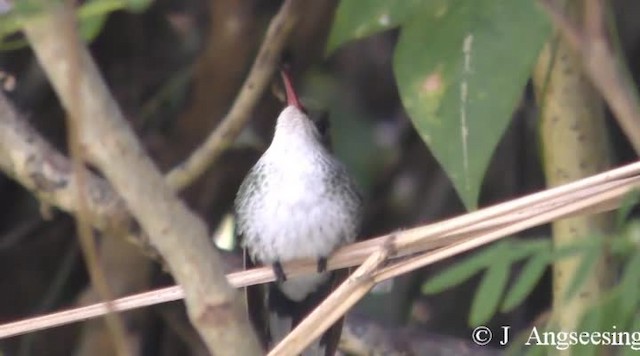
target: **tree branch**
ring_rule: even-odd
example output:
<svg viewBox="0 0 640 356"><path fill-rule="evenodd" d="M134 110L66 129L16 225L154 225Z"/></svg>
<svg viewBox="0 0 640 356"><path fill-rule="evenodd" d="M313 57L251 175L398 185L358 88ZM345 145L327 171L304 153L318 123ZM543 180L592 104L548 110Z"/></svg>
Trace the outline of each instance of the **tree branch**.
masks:
<svg viewBox="0 0 640 356"><path fill-rule="evenodd" d="M4 95L0 92L0 169L31 192L44 204L52 204L69 213L75 213L77 209L75 202L78 186L78 182L72 171L71 163L68 158L54 148L28 124L24 118L20 117ZM92 225L98 230L108 232L124 231L123 226L128 226L130 221L125 204L117 195L106 181L87 170L85 188L87 192L87 208Z"/></svg>
<svg viewBox="0 0 640 356"><path fill-rule="evenodd" d="M53 1L49 6L49 12L40 17L25 21L24 30L30 43L68 113L78 118L81 128L81 143L88 157L106 176L124 200L168 265L176 281L184 288L188 315L210 351L219 355L232 354L254 355L262 353L238 292L229 285L223 274L223 265L217 252L208 237L205 224L194 215L165 183L164 178L144 151L110 94L84 44L76 40L72 48L57 32L64 24L64 5ZM81 105L78 112L73 111L69 77L71 68L68 54L75 51L79 54L79 66L73 69L82 72L78 85Z"/></svg>
<svg viewBox="0 0 640 356"><path fill-rule="evenodd" d="M79 241L84 258L85 265L90 278L91 284L102 301L106 301L110 313L105 314L105 323L113 344L115 354L122 356L131 355L131 350L127 342L124 322L120 314L115 313L109 301L113 299L113 294L108 284L105 272L100 263L98 250L94 234L90 225L87 204L86 175L84 154L80 142L80 128L82 121L76 115L66 114L67 144L72 164L73 175L79 183L76 192L75 201L77 208L75 215L76 234ZM68 54L71 69L69 79L70 104L71 112L77 113L81 112L82 104L79 100L79 83L84 72L78 70L80 58L77 50ZM75 15L70 7L62 15L66 19L65 26L59 29L59 35L69 42L68 47L78 49L72 44L80 40L77 31Z"/></svg>
<svg viewBox="0 0 640 356"><path fill-rule="evenodd" d="M167 176L168 185L178 190L185 188L207 170L233 142L248 120L253 109L267 87L272 77L274 71L281 59L281 54L292 30L302 13L304 1L296 0L286 0L278 13L271 21L267 33L257 56L247 78L243 84L229 112L216 129L210 134L202 145L194 151L187 160L171 170Z"/></svg>

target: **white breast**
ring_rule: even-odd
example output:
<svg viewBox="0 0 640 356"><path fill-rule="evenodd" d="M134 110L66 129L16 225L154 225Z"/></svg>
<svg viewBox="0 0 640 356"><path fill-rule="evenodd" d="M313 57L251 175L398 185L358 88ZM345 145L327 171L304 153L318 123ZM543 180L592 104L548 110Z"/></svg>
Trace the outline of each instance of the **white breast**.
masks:
<svg viewBox="0 0 640 356"><path fill-rule="evenodd" d="M353 226L353 218L344 203L331 194L327 181L326 172L322 171L305 157L298 157L304 152L290 152L285 162L270 164L268 151L260 164L265 164L265 174L270 176L263 193L253 201L251 209L246 209L249 215L245 218L251 222L243 232L246 246L254 257L264 263L270 263L308 257L323 257L328 255L340 244L354 240L356 231Z"/></svg>

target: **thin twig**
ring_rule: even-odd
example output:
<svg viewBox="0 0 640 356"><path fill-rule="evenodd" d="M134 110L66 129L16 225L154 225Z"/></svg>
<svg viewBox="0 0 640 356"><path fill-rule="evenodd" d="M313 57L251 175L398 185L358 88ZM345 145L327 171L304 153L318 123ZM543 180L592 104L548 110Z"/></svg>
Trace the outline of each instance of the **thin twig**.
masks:
<svg viewBox="0 0 640 356"><path fill-rule="evenodd" d="M278 64L286 42L296 23L302 15L304 1L296 0L286 0L277 14L271 21L261 47L252 67L231 108L226 116L219 125L206 139L204 143L193 152L189 158L169 172L166 177L167 183L176 190L180 190L186 187L205 172L233 142L248 120L253 109L267 87Z"/></svg>
<svg viewBox="0 0 640 356"><path fill-rule="evenodd" d="M570 46L576 50L582 47L584 40L579 28L572 22L564 16L563 12L553 0L539 0L541 6L545 9L557 28L559 29L565 39L570 45Z"/></svg>
<svg viewBox="0 0 640 356"><path fill-rule="evenodd" d="M586 0L584 4L584 22L585 34L587 39L592 38L602 37L602 38L606 37L606 32L604 12L604 4L602 0Z"/></svg>
<svg viewBox="0 0 640 356"><path fill-rule="evenodd" d="M113 297L103 268L100 263L98 250L90 224L87 200L87 178L84 163L84 156L80 141L80 126L83 122L74 115L81 112L83 103L79 100L79 83L84 72L78 70L80 62L78 50L73 50L68 54L71 67L70 74L67 79L71 99L69 104L70 108L69 113L66 118L67 122L67 128L68 146L73 169L73 173L78 183L75 199L77 210L75 216L77 234L91 283L101 300L106 301L108 313L105 314L106 325L113 342L116 353L122 356L132 354L127 345L124 322L119 314L115 313L110 301ZM66 47L73 49L78 49L72 44L79 41L74 13L73 4L69 3L62 15L66 18L65 26L60 29L62 37L69 42Z"/></svg>
<svg viewBox="0 0 640 356"><path fill-rule="evenodd" d="M432 250L460 253L463 247L454 247L465 241L470 244L484 242L518 232L530 227L576 214L595 213L616 208L624 194L640 187L640 162L628 165L568 184L533 194L431 225L422 226L350 245L337 251L328 261L328 270L354 266L361 263L382 246L391 246L395 257ZM93 305L0 325L0 338L96 317L105 313L105 304L99 303ZM175 286L119 299L113 302L115 309L122 311L180 299L183 294L179 287ZM268 266L245 271L230 273L227 277L230 284L237 288L274 281L273 269ZM394 276L443 258L443 255L421 255L394 264L376 276L376 281ZM317 260L302 260L284 264L287 275L292 277L316 271ZM421 233L423 241L415 240ZM493 216L489 219L479 219L485 216ZM435 236L432 231L440 231Z"/></svg>
<svg viewBox="0 0 640 356"><path fill-rule="evenodd" d="M4 338L24 334L38 330L42 330L75 322L86 320L102 316L108 312L106 303L102 302L75 308L9 323L0 326L0 338ZM167 302L179 300L184 298L183 290L178 286L173 286L116 299L111 303L114 309L119 312L125 311Z"/></svg>

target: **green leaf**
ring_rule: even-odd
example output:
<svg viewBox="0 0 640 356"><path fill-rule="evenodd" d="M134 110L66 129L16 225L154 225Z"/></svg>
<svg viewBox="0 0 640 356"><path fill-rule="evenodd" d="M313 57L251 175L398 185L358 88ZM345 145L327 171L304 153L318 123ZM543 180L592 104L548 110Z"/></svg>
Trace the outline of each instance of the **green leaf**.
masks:
<svg viewBox="0 0 640 356"><path fill-rule="evenodd" d="M635 248L640 245L640 223L637 219L633 219L627 223L621 235L624 236L624 239L628 244L631 248Z"/></svg>
<svg viewBox="0 0 640 356"><path fill-rule="evenodd" d="M502 241L487 248L461 261L439 273L433 277L421 287L422 292L426 294L432 294L437 293L464 282L495 261L496 256L499 256L503 251L507 250L505 244L508 241Z"/></svg>
<svg viewBox="0 0 640 356"><path fill-rule="evenodd" d="M150 4L150 0L92 0L86 2L77 10L77 14L79 21L79 33L84 40L92 41L102 30L109 14L114 11L125 9L132 11L142 11ZM0 16L0 50L13 50L22 48L27 46L27 42L22 39L7 39L22 27L25 21L29 21L35 18L45 10L43 1L37 0L24 0L17 2L12 10L7 14Z"/></svg>
<svg viewBox="0 0 640 356"><path fill-rule="evenodd" d="M625 223L629 217L632 210L635 206L640 200L640 191L634 190L626 194L625 194L616 215L616 222L615 226L619 231L623 229Z"/></svg>
<svg viewBox="0 0 640 356"><path fill-rule="evenodd" d="M527 346L526 348L526 352L523 354L526 356L546 356L550 353L548 351L549 347L550 346L535 345L537 346Z"/></svg>
<svg viewBox="0 0 640 356"><path fill-rule="evenodd" d="M583 254L587 249L591 249L593 243L602 243L602 239L595 238L592 242L586 243L583 241L578 242L567 245L556 247L552 250L551 260L554 261L573 256Z"/></svg>
<svg viewBox="0 0 640 356"><path fill-rule="evenodd" d="M508 254L512 262L534 255L541 253L549 253L552 248L552 242L550 238L546 237L540 238L533 238L515 241L511 241L510 250L509 248Z"/></svg>
<svg viewBox="0 0 640 356"><path fill-rule="evenodd" d="M327 55L346 42L366 37L378 32L390 29L398 26L409 17L432 12L446 11L448 1L444 0L342 0L337 8L327 46Z"/></svg>
<svg viewBox="0 0 640 356"><path fill-rule="evenodd" d="M127 0L92 0L85 3L77 10L78 16L81 20L85 18L101 15L106 15L114 11L125 9L127 6Z"/></svg>
<svg viewBox="0 0 640 356"><path fill-rule="evenodd" d="M104 26L108 17L107 15L97 15L82 19L79 25L79 33L82 38L90 42L94 40L100 33Z"/></svg>
<svg viewBox="0 0 640 356"><path fill-rule="evenodd" d="M485 273L473 299L472 305L469 318L469 324L473 326L486 323L496 312L507 283L510 269L510 264L508 260L499 260L489 267Z"/></svg>
<svg viewBox="0 0 640 356"><path fill-rule="evenodd" d="M90 42L94 40L99 35L103 28L109 15L115 11L126 9L132 11L142 11L148 4L150 0L93 0L85 3L77 10L77 15L79 19L79 31L82 38Z"/></svg>
<svg viewBox="0 0 640 356"><path fill-rule="evenodd" d="M636 356L638 353L638 349L637 351L638 346L634 345L633 344L634 348L627 346L623 347L624 352L623 353L624 356ZM632 332L640 330L640 314L636 314L632 326L627 329L631 332ZM636 350L633 349L635 348Z"/></svg>
<svg viewBox="0 0 640 356"><path fill-rule="evenodd" d="M632 239L629 235L629 230L624 228L623 229L615 232L606 239L607 243L608 253L611 257L616 259L620 258L624 259L629 258L630 254L635 252L636 246ZM625 227L627 228L633 224L634 224L634 221L630 221Z"/></svg>
<svg viewBox="0 0 640 356"><path fill-rule="evenodd" d="M545 272L550 261L550 253L547 251L538 254L534 256L526 263L513 286L510 289L505 297L504 301L501 308L502 313L510 311L521 303L531 292L537 284Z"/></svg>
<svg viewBox="0 0 640 356"><path fill-rule="evenodd" d="M585 315L580 324L579 330L589 332L599 331L603 330L603 325L602 320L603 314L601 309L596 306L588 311ZM580 355L596 355L600 348L596 346L592 345L586 345L578 343L578 344L571 346L571 354Z"/></svg>
<svg viewBox="0 0 640 356"><path fill-rule="evenodd" d="M13 2L10 11L1 15L0 16L0 37L5 37L10 34L13 34L21 28L23 19L32 17L43 12L43 5L41 1L23 0L19 1Z"/></svg>
<svg viewBox="0 0 640 356"><path fill-rule="evenodd" d="M640 286L638 283L638 271L640 271L640 253L636 251L627 262L624 269L624 272L619 285L621 289L621 300L620 307L622 315L630 315L635 312L640 298Z"/></svg>
<svg viewBox="0 0 640 356"><path fill-rule="evenodd" d="M11 2L12 6L9 13L21 16L30 16L42 13L44 7L46 3L41 0L22 0L20 1L15 1Z"/></svg>
<svg viewBox="0 0 640 356"><path fill-rule="evenodd" d="M139 13L144 11L145 10L151 5L152 1L153 0L127 0L127 6L128 10L135 13Z"/></svg>
<svg viewBox="0 0 640 356"><path fill-rule="evenodd" d="M493 152L501 137L521 96L539 52L549 33L549 22L534 0L475 0L453 2L446 12L412 17L402 27L394 58L394 69L402 101L417 130L448 175L467 208L475 209L482 180Z"/></svg>
<svg viewBox="0 0 640 356"><path fill-rule="evenodd" d="M0 51L7 51L20 49L24 48L28 46L28 42L26 40L22 39L11 40L1 39L0 42Z"/></svg>
<svg viewBox="0 0 640 356"><path fill-rule="evenodd" d="M593 271L594 266L602 252L602 244L599 243L584 245L586 249L584 253L581 257L582 258L579 266L576 270L565 293L565 301L573 298L584 283L589 277Z"/></svg>
<svg viewBox="0 0 640 356"><path fill-rule="evenodd" d="M596 313L599 319L597 324L590 325L584 324L585 326L580 327L586 331L594 331L613 330L610 328L614 325L618 328L626 328L633 314L622 314L620 295L616 290L609 289L598 298L589 309L587 316L591 313Z"/></svg>

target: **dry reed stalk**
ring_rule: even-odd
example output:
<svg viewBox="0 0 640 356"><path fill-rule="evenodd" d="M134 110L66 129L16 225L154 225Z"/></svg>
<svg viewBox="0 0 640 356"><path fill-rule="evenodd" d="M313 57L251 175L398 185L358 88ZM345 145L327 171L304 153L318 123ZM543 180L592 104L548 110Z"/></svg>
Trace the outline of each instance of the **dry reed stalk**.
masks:
<svg viewBox="0 0 640 356"><path fill-rule="evenodd" d="M616 208L624 195L640 186L640 162L637 162L568 184L533 194L440 222L398 232L348 246L339 250L330 258L328 266L330 270L358 265L382 246L388 246L392 253L390 257L399 257L417 253L421 254L394 263L380 270L374 277L376 282L393 277L469 250L508 235L561 218L578 214L600 212ZM104 302L0 325L0 338L7 337L79 321L103 315L107 310ZM178 285L114 300L112 304L115 311L123 311L181 299L184 295ZM236 288L274 281L275 277L271 268L262 267L254 269L227 274L228 281ZM314 272L316 268L316 261L302 260L284 264L287 275L293 276Z"/></svg>
<svg viewBox="0 0 640 356"><path fill-rule="evenodd" d="M543 207L535 206L521 214L516 212L520 219L515 219L509 214L484 222L488 227L474 225L470 228L478 228L474 233L456 241L449 241L449 245L405 259L378 270L383 261L380 256L387 256L393 247L384 245L369 257L361 267L367 267L358 274L359 269L324 301L269 353L269 355L296 355L313 342L354 305L377 283L415 270L456 255L485 245L512 234L554 219L560 216L565 216L599 204L619 200L628 191L630 186L640 187L640 176L606 183L594 188L574 202L562 201L544 205ZM388 252L381 255L381 251ZM376 261L375 265L370 261Z"/></svg>

